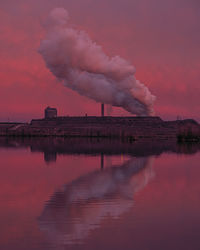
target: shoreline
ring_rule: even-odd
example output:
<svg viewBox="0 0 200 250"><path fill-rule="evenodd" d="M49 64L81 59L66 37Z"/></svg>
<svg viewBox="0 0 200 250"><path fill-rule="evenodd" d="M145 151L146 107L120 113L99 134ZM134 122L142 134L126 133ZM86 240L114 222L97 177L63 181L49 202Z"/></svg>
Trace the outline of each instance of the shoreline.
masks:
<svg viewBox="0 0 200 250"><path fill-rule="evenodd" d="M194 141L200 141L200 126L196 121L191 119L171 121L164 121L159 117L96 117L92 116L90 117L84 116L86 117L60 117L44 119L39 119L33 120L29 123L0 123L0 136L13 137L56 137L79 138L99 138L118 139L131 142L141 140L175 140L179 142Z"/></svg>

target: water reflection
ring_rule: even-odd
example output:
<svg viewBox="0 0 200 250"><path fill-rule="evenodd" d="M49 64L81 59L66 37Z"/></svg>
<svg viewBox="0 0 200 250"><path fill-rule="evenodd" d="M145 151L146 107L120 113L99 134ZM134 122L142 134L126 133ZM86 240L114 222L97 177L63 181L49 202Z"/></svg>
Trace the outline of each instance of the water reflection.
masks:
<svg viewBox="0 0 200 250"><path fill-rule="evenodd" d="M0 137L0 148L29 148L31 152L43 152L44 156L44 161L48 164L52 162L56 162L58 155L70 155L74 154L79 155L83 154L86 155L119 155L123 154L132 156L133 157L142 157L154 155L160 155L164 152L169 152L181 154L194 154L200 150L200 144L177 144L175 140L149 141L137 141L133 143L124 142L117 140L111 140L103 138L55 138L51 137L41 138L8 138Z"/></svg>
<svg viewBox="0 0 200 250"><path fill-rule="evenodd" d="M42 231L44 231L49 241L54 245L56 249L60 249L65 245L84 241L90 234L93 230L101 226L103 222L107 218L115 219L120 217L132 207L134 203L133 197L135 193L144 188L152 178L154 176L152 168L152 159L146 157L141 158L132 158L121 165L108 167L85 175L64 186L62 191L56 192L46 204L44 209L39 219L39 226ZM103 167L103 155L101 158L101 167Z"/></svg>
<svg viewBox="0 0 200 250"><path fill-rule="evenodd" d="M52 151L53 152L44 152L44 161L48 164L52 162L56 162L57 158L57 153Z"/></svg>
<svg viewBox="0 0 200 250"><path fill-rule="evenodd" d="M0 192L0 214L1 230L0 249L7 250L19 249L23 250L66 249L74 250L113 249L118 250L125 249L150 250L189 249L196 250L200 249L199 235L200 227L200 170L199 166L200 154L194 154L200 149L200 144L192 144L178 145L172 141L142 143L138 142L130 143L107 140L91 140L60 138L1 138L0 143L1 173L0 178L1 187ZM52 167L46 167L44 160L48 163L54 162ZM151 181L155 172L155 178Z"/></svg>

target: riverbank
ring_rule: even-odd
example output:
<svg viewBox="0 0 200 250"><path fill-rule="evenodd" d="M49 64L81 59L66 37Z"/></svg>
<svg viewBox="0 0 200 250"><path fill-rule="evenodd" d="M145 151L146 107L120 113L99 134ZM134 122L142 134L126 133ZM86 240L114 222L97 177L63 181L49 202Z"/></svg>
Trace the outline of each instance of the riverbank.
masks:
<svg viewBox="0 0 200 250"><path fill-rule="evenodd" d="M96 117L92 116L88 117L59 117L48 119L41 119L33 120L29 123L0 123L0 136L29 137L46 137L50 136L57 137L66 137L109 138L116 138L130 142L144 139L161 140L177 140L178 138L182 140L190 138L186 136L189 134L191 138L195 138L197 141L200 137L200 125L195 121L191 119L171 121L164 121L159 117Z"/></svg>

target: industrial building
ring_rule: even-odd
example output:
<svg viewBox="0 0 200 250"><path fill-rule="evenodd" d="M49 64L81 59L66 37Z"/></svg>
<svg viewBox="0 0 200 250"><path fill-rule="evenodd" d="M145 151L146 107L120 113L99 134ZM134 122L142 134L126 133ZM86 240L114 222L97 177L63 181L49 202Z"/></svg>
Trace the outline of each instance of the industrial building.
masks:
<svg viewBox="0 0 200 250"><path fill-rule="evenodd" d="M158 140L167 140L171 139L176 141L180 136L187 139L190 134L189 140L199 140L200 136L200 125L195 121L191 119L171 121L163 121L160 117L152 116L142 116L144 117L128 116L124 117L108 116L104 116L104 104L101 105L101 116L57 116L57 108L46 107L43 119L34 119L29 123L13 124L15 123L7 124L4 123L0 124L0 136L21 136L26 137L44 136L69 137L108 138L119 138L124 141L128 140L130 142L143 139Z"/></svg>
<svg viewBox="0 0 200 250"><path fill-rule="evenodd" d="M48 106L45 110L44 113L45 120L46 119L56 118L57 116L57 109L56 108L52 108Z"/></svg>

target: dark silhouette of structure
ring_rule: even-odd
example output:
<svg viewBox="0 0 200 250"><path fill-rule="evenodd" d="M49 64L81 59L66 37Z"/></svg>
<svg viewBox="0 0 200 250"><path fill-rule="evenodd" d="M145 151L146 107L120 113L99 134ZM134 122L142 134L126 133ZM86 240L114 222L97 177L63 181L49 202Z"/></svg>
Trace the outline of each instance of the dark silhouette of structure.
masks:
<svg viewBox="0 0 200 250"><path fill-rule="evenodd" d="M120 117L114 116L104 116L104 104L101 104L102 110L102 116L69 116L57 117L57 109L49 107L45 108L45 118L41 119L34 119L29 123L0 123L0 136L36 137L35 136L41 137L52 136L57 137L102 138L119 139L123 141L127 141L131 143L138 140L173 140L181 142L184 141L200 141L200 125L194 120L190 119L171 121L163 121L160 117L152 116L143 116L139 117L133 116Z"/></svg>
<svg viewBox="0 0 200 250"><path fill-rule="evenodd" d="M104 104L102 102L101 107L101 116L104 117Z"/></svg>
<svg viewBox="0 0 200 250"><path fill-rule="evenodd" d="M54 118L58 117L57 116L57 109L56 108L52 108L48 106L45 110L44 112L45 114L45 119Z"/></svg>

